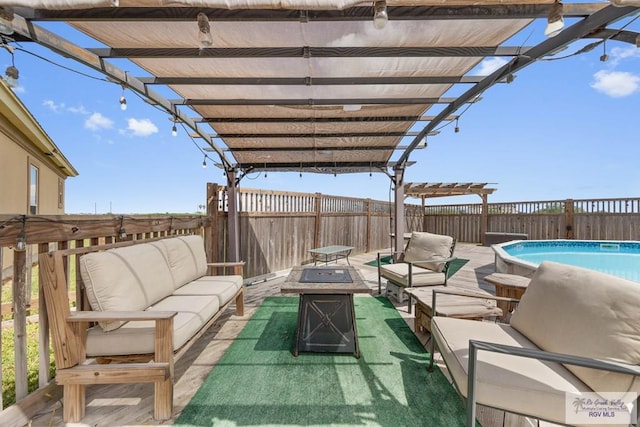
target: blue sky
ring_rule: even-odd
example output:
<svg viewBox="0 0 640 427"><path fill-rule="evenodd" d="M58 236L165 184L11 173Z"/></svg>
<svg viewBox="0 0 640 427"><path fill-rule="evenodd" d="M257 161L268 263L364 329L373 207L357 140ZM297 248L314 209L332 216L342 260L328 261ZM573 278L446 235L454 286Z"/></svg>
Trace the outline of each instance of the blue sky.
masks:
<svg viewBox="0 0 640 427"><path fill-rule="evenodd" d="M555 56L567 58L535 63L517 73L514 83L496 85L482 95L482 100L466 110L458 110L460 133L455 133L453 124L442 128L439 135L428 138L428 148L415 151L409 159L417 163L407 169L405 182L489 182L497 191L488 198L490 202L596 198L640 197L640 145L635 121L640 103L640 47L613 41L606 42L607 62L599 61L604 49L602 45L589 53L571 55L593 40L576 42ZM79 172L79 176L67 180L66 213L135 213L194 212L205 203L206 182L226 185L224 174L210 162L206 169L202 168L203 155L183 128L173 137L169 117L127 90L127 111L121 111L118 100L122 92L121 86L104 81L100 74L32 43L20 43L19 48L43 57L52 63L19 50L15 51L15 65L20 71L19 87L15 91L45 130ZM383 174L322 175L273 172L249 175L241 181L241 187L330 194L389 200L391 187L389 178ZM543 40L541 25L534 24L518 39L510 40L506 45L533 45ZM430 204L480 203L478 196L433 199ZM483 75L503 64L502 59L494 58L484 62L470 74ZM99 45L69 31L64 35L85 48ZM136 75L143 75L130 64L114 61L115 65ZM10 65L10 55L2 49L0 65ZM639 20L631 22L627 30L640 31ZM628 19L615 24L618 29L633 19ZM81 75L59 66L61 65L85 74Z"/></svg>

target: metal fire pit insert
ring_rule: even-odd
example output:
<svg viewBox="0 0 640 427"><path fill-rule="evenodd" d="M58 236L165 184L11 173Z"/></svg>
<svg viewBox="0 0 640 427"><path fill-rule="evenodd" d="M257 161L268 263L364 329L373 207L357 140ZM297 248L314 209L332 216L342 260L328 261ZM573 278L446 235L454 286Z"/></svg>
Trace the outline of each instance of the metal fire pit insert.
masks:
<svg viewBox="0 0 640 427"><path fill-rule="evenodd" d="M299 282L304 283L353 283L349 270L342 268L305 268L302 272Z"/></svg>

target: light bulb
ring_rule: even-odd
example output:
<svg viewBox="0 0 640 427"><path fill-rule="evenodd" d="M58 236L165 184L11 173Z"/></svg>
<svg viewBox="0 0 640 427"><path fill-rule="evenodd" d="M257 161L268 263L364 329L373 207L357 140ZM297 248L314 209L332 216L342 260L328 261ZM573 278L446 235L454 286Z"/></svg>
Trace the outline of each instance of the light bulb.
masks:
<svg viewBox="0 0 640 427"><path fill-rule="evenodd" d="M13 66L8 66L5 71L5 74L4 79L8 86L12 88L17 87L18 85L17 81L19 77L19 72L17 68Z"/></svg>
<svg viewBox="0 0 640 427"><path fill-rule="evenodd" d="M557 35L561 32L564 27L563 12L563 4L559 1L555 1L551 6L549 10L547 19L548 23L544 31L545 36L549 37L553 37Z"/></svg>
<svg viewBox="0 0 640 427"><path fill-rule="evenodd" d="M201 48L205 48L209 47L213 45L213 39L211 33L209 21L207 15L203 13L199 13L197 16L197 20L199 32L198 33L198 38L199 44Z"/></svg>
<svg viewBox="0 0 640 427"><path fill-rule="evenodd" d="M203 168L206 168L207 166L206 160L207 159L203 160L202 165Z"/></svg>
<svg viewBox="0 0 640 427"><path fill-rule="evenodd" d="M374 14L373 22L376 29L382 29L386 26L388 19L386 1L376 1L373 8Z"/></svg>
<svg viewBox="0 0 640 427"><path fill-rule="evenodd" d="M127 103L126 99L123 94L123 96L120 97L119 101L121 110L124 111L127 109Z"/></svg>
<svg viewBox="0 0 640 427"><path fill-rule="evenodd" d="M25 251L26 249L26 238L24 232L22 232L18 235L16 243L15 250L16 251Z"/></svg>
<svg viewBox="0 0 640 427"><path fill-rule="evenodd" d="M175 123L172 127L172 131L171 132L172 136L177 136L177 129L175 125Z"/></svg>

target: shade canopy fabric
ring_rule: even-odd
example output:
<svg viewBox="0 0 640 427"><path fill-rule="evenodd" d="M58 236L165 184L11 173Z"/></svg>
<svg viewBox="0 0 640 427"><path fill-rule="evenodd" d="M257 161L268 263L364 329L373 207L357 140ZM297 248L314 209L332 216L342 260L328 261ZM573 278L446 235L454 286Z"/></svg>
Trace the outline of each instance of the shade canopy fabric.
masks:
<svg viewBox="0 0 640 427"><path fill-rule="evenodd" d="M607 3L567 3L564 7L565 29L558 35L532 46L507 44L537 20L545 22L553 0L453 0L387 0L388 23L379 30L373 23L373 2L346 0L224 0L0 0L0 6L15 6L14 35L4 36L4 42L33 40L100 71L125 89L136 91L167 112L170 119L187 126L224 169L244 172L268 170L333 173L382 171L407 165L412 153L438 126L456 119L456 112L472 102L478 102L482 93L495 84L508 83L515 72L577 40L590 37L599 42L609 39L636 42L632 35L608 29L617 21L638 11L637 6L615 7ZM62 21L99 42L101 47L81 47L38 25L39 21ZM488 75L477 75L477 67L485 58L505 58L504 64ZM113 63L124 58L137 65L138 75L124 71ZM209 24L210 45L203 45L200 38L208 32L198 30L204 13ZM157 87L176 98L158 94Z"/></svg>

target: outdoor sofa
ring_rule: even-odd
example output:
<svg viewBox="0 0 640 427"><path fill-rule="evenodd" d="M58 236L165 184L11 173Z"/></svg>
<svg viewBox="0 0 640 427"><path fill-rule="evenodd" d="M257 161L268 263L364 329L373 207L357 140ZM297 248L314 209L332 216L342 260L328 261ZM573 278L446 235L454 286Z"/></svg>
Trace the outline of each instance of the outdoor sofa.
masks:
<svg viewBox="0 0 640 427"><path fill-rule="evenodd" d="M637 409L637 394L640 390L640 284L617 277L579 267L544 261L538 268L510 320L510 324L483 322L447 317L433 316L431 326L432 336L430 369L433 369L434 345L438 349L455 386L461 395L467 399L467 426L475 426L475 403L560 424L581 425L573 419L593 395L608 399L614 398L629 399ZM597 419L590 419L583 424L592 426L597 424ZM437 291L434 304L437 308Z"/></svg>
<svg viewBox="0 0 640 427"><path fill-rule="evenodd" d="M244 294L242 270L243 263L207 263L203 238L197 235L186 235L141 242L125 242L93 247L55 251L41 254L40 261L47 312L50 324L56 365L56 382L64 386L63 419L67 422L78 422L85 414L85 385L92 384L133 383L154 383L154 419L171 419L173 408L174 363L215 321L229 305L235 303L236 315L244 315ZM78 267L91 311L70 311L67 287L66 258L79 254ZM232 270L230 275L210 275L208 270L214 266Z"/></svg>

